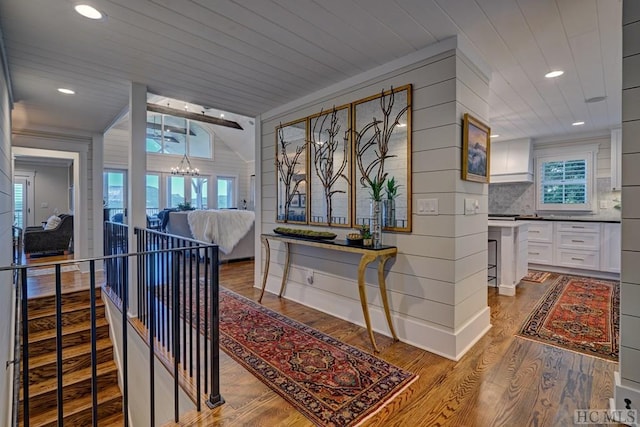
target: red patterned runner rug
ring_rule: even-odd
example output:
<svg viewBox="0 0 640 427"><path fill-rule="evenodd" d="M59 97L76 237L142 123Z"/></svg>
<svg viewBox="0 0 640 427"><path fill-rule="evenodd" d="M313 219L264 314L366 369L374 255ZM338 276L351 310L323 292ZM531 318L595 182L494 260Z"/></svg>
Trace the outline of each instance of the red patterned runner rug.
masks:
<svg viewBox="0 0 640 427"><path fill-rule="evenodd" d="M552 275L548 272L529 270L528 271L524 278L521 280L526 281L538 283L542 283L546 280Z"/></svg>
<svg viewBox="0 0 640 427"><path fill-rule="evenodd" d="M355 426L369 418L417 379L417 375L403 370L376 357L360 350L221 287L220 292L220 345L223 350L317 425L322 426Z"/></svg>
<svg viewBox="0 0 640 427"><path fill-rule="evenodd" d="M619 282L563 275L555 282L541 299L518 333L519 336L547 344L617 362L619 349Z"/></svg>

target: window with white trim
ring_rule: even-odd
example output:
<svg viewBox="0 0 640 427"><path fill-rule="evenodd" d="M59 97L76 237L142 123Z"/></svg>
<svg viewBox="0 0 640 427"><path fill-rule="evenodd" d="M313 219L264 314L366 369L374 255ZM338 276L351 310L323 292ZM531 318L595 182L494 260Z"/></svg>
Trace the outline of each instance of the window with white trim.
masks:
<svg viewBox="0 0 640 427"><path fill-rule="evenodd" d="M535 150L536 176L536 210L541 211L591 211L595 209L595 169L598 144L592 144L588 146L549 148Z"/></svg>

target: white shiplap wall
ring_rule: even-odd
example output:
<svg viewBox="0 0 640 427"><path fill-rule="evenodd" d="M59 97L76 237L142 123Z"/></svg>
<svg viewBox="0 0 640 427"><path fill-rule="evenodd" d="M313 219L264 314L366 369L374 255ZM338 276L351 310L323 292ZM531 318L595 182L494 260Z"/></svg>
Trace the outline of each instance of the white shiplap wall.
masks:
<svg viewBox="0 0 640 427"><path fill-rule="evenodd" d="M618 409L625 408L624 398L631 399L631 408L640 410L640 337L638 333L640 326L640 170L638 166L640 159L640 66L640 2L625 0L623 4L623 55L622 130L622 200L624 201L622 209L622 255L620 325L621 334L619 375L616 379L615 404Z"/></svg>
<svg viewBox="0 0 640 427"><path fill-rule="evenodd" d="M269 232L276 226L275 149L275 128L280 122L284 123L378 93L383 89L413 83L412 175L413 195L413 232L409 234L384 234L384 244L398 245L399 255L390 265L387 280L389 299L394 323L401 340L456 360L489 328L489 311L487 305L487 185L461 181L461 129L463 112L469 112L485 122L488 116L488 78L457 49L450 49L387 73L314 100L305 99L301 106L282 112L264 114L261 124L262 232ZM364 326L357 288L357 267L359 258L355 255L292 245L292 264L285 297ZM381 306L375 269L371 266L366 273L367 291L373 328L377 331L389 335ZM273 242L267 290L276 293L282 277L284 256L283 246ZM440 212L439 216L417 216L414 209L418 198L438 198ZM481 215L464 216L464 197L472 197L480 201ZM304 274L308 267L316 272L313 286L305 285ZM335 227L340 239L348 232Z"/></svg>
<svg viewBox="0 0 640 427"><path fill-rule="evenodd" d="M253 162L246 162L241 158L221 139L217 135L214 139L214 161L208 161L196 158L190 158L193 166L199 168L202 175L210 175L214 180L217 175L237 177L238 193L238 208L243 199L249 201L249 178L253 170ZM114 128L105 133L104 140L104 166L108 168L127 169L128 161L127 157L129 140L129 131ZM181 158L177 156L168 157L150 154L147 157L147 171L165 173L178 164ZM216 201L216 185L209 185L209 201Z"/></svg>
<svg viewBox="0 0 640 427"><path fill-rule="evenodd" d="M13 200L11 158L11 137L10 104L6 78L3 71L0 71L0 241L4 242L0 247L0 266L9 266L12 262L12 244ZM13 359L12 355L13 345L13 312L14 301L11 271L2 271L0 275L0 332L0 364ZM12 369L0 369L0 424L9 425L10 421L11 407Z"/></svg>

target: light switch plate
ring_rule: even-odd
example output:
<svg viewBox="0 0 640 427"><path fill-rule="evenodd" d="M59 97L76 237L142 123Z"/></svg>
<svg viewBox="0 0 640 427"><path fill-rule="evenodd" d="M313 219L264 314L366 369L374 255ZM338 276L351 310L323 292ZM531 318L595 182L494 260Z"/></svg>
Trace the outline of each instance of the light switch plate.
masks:
<svg viewBox="0 0 640 427"><path fill-rule="evenodd" d="M608 209L608 202L605 200L601 200L599 204L600 209Z"/></svg>
<svg viewBox="0 0 640 427"><path fill-rule="evenodd" d="M464 211L465 215L474 215L478 213L479 211L479 201L476 199L469 198L465 198L464 201Z"/></svg>
<svg viewBox="0 0 640 427"><path fill-rule="evenodd" d="M420 215L438 215L438 199L432 199L418 199L417 202L418 207L417 214Z"/></svg>

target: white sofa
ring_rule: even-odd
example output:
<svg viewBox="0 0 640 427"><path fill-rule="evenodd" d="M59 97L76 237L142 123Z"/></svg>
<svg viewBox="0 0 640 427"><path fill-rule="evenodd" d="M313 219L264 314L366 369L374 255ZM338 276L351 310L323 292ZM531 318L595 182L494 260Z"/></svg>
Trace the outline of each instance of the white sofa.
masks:
<svg viewBox="0 0 640 427"><path fill-rule="evenodd" d="M219 257L220 261L227 261L254 258L255 254L254 242L255 240L255 223L244 237L240 240L230 253L226 254L219 250ZM177 212L169 212L169 219L166 225L166 232L173 235L194 239L188 221L188 215L189 211L181 211Z"/></svg>

